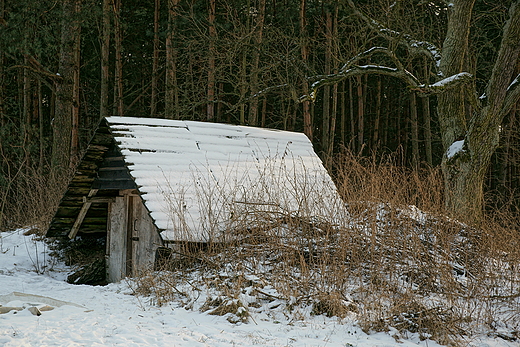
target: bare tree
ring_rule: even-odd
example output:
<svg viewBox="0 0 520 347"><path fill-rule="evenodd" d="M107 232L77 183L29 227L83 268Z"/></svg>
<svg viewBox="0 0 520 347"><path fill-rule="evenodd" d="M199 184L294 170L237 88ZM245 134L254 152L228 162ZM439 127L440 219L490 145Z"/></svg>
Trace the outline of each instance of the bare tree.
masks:
<svg viewBox="0 0 520 347"><path fill-rule="evenodd" d="M359 10L352 0L346 0L349 5L363 22L391 43L390 48L382 47L373 47L359 54L348 61L337 74L318 77L312 88L309 99L314 99L317 89L324 85L336 83L348 77L369 74L378 74L392 76L402 80L420 96L437 95L438 103L437 111L439 120L442 144L445 150L442 165L445 181L445 198L447 208L457 216L469 219L479 219L483 210L483 186L486 173L490 165L491 157L499 144L500 126L504 118L520 98L520 76L515 76L514 71L520 52L520 1L514 1L509 10L509 17L504 26L502 40L485 92L479 99L474 76L468 71L469 45L469 37L475 0L452 0L447 8L448 14L447 30L441 49L426 41L419 41L409 35L389 29L367 16ZM437 82L422 81L404 67L394 47L405 47L411 55L428 57L432 62ZM369 58L373 59L380 58L381 64L362 64ZM386 63L392 61L392 65Z"/></svg>

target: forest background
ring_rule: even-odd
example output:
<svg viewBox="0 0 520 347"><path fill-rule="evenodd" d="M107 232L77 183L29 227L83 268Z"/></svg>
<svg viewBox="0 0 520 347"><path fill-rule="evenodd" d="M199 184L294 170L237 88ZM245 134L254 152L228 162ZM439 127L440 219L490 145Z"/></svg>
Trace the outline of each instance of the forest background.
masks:
<svg viewBox="0 0 520 347"><path fill-rule="evenodd" d="M317 77L338 74L344 63L360 53L384 45L392 49L403 68L425 81L432 83L432 60L412 54L378 32L354 11L349 1L317 0L159 0L152 1L116 0L89 1L82 0L0 0L0 230L38 216L30 216L30 211L51 212L67 178L82 154L101 117L115 115L185 119L248 125L305 132L330 171L334 173L336 156L347 151L379 161L391 154L396 165L414 170L431 170L440 167L447 149L442 143L438 112L438 98L434 95L419 95L402 80L382 74L357 74L320 87L313 102L307 98ZM418 40L442 47L447 34L450 9L448 1L395 0L356 1L357 9L401 37L409 34ZM475 1L470 22L468 52L464 58L464 69L474 76L472 82L480 96L484 93L500 48L504 24L509 18L509 9L516 0L482 1ZM500 142L485 173L485 206L517 208L519 181L519 120L517 104L499 122ZM517 58L513 63L515 77L520 71ZM372 56L366 55L363 64L371 65Z"/></svg>

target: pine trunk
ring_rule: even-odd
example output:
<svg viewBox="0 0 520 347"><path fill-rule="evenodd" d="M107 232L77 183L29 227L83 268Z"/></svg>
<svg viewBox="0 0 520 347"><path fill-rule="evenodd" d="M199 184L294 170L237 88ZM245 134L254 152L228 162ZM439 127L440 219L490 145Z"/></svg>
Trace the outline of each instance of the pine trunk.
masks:
<svg viewBox="0 0 520 347"><path fill-rule="evenodd" d="M215 116L215 91L216 69L215 61L216 57L216 45L215 47L216 35L215 21L216 11L216 0L210 0L209 4L208 23L209 29L208 67L207 82L207 96L206 119L209 121L213 120Z"/></svg>
<svg viewBox="0 0 520 347"><path fill-rule="evenodd" d="M109 65L110 47L111 25L111 15L112 11L111 8L112 0L103 0L102 17L102 26L101 49L101 61L100 102L100 116L101 118L109 116Z"/></svg>
<svg viewBox="0 0 520 347"><path fill-rule="evenodd" d="M114 0L114 35L115 57L115 68L114 99L114 105L113 114L115 115L124 116L123 99L123 75L122 52L122 40L121 17L121 0Z"/></svg>
<svg viewBox="0 0 520 347"><path fill-rule="evenodd" d="M160 9L161 0L155 0L154 13L154 29L153 52L151 84L150 112L150 117L156 117L157 111L158 80L159 76L158 70L159 64L159 52L160 46L159 31Z"/></svg>
<svg viewBox="0 0 520 347"><path fill-rule="evenodd" d="M306 30L306 0L301 0L300 9L300 29L301 49L301 53L303 64L307 66L308 58L308 48ZM313 133L312 120L310 106L310 101L306 100L302 102L303 110L303 118L304 132L311 141L313 140ZM309 95L309 86L308 82L304 79L303 86L303 95Z"/></svg>
<svg viewBox="0 0 520 347"><path fill-rule="evenodd" d="M361 76L357 76L357 101L358 109L357 107L358 112L357 117L358 115L358 153L361 154L364 146L364 98L362 78Z"/></svg>
<svg viewBox="0 0 520 347"><path fill-rule="evenodd" d="M53 128L53 136L52 163L56 173L63 174L65 170L69 168L70 162L71 147L72 117L74 98L75 41L75 36L70 34L74 31L75 13L75 0L63 0L62 7L61 34L59 64L58 70L62 80L56 84L56 91L55 110Z"/></svg>
<svg viewBox="0 0 520 347"><path fill-rule="evenodd" d="M411 131L412 139L411 137L412 147L412 167L417 168L420 160L419 147L419 131L418 122L417 101L417 97L415 93L410 93L410 119Z"/></svg>
<svg viewBox="0 0 520 347"><path fill-rule="evenodd" d="M74 168L79 158L79 133L80 111L80 75L81 47L80 43L81 35L81 26L78 16L73 23L73 34L74 38L73 57L73 93L72 116L71 143L71 163L70 161L71 168ZM81 5L81 0L75 0L74 9L76 16L80 13Z"/></svg>
<svg viewBox="0 0 520 347"><path fill-rule="evenodd" d="M257 13L255 29L256 27L255 39L255 43L253 53L253 64L251 70L251 99L248 121L249 119L249 125L256 126L258 123L258 98L257 94L259 90L259 75L260 57L261 47L263 39L263 35L265 14L266 0L259 0L258 15Z"/></svg>
<svg viewBox="0 0 520 347"><path fill-rule="evenodd" d="M174 43L177 12L177 7L180 0L168 0L168 28L166 38L166 77L165 100L165 118L174 119L179 119L178 108L178 97L177 74L177 64L176 66L177 55Z"/></svg>

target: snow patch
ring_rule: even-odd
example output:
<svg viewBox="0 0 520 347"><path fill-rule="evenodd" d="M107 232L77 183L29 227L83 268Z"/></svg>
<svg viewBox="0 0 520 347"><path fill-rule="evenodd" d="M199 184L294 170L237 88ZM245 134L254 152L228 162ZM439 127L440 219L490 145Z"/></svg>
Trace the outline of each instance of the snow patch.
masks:
<svg viewBox="0 0 520 347"><path fill-rule="evenodd" d="M431 87L436 88L440 88L452 83L457 80L466 78L470 78L473 76L469 73L465 72L460 72L462 73L459 73L443 79L431 85Z"/></svg>
<svg viewBox="0 0 520 347"><path fill-rule="evenodd" d="M449 148L446 155L447 155L447 158L450 159L460 152L463 151L464 141L465 140L461 140L459 141L455 141Z"/></svg>

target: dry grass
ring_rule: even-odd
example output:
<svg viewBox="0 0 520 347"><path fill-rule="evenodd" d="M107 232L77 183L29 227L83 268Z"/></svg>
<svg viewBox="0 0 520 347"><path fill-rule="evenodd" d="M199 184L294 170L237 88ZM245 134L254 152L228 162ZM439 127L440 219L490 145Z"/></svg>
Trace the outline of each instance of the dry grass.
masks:
<svg viewBox="0 0 520 347"><path fill-rule="evenodd" d="M249 311L268 310L280 307L295 319L303 319L309 314L354 318L364 331L386 331L394 327L403 338L408 334L434 339L444 344L460 344L461 340L478 332L516 339L520 326L520 256L518 220L512 213L495 213L477 228L448 218L443 208L441 173L436 169L413 171L398 167L391 158L383 162L361 159L346 153L338 163L336 183L348 209L339 216L334 209L324 208L328 213L315 218L289 212L244 210L243 224L235 223L229 232L236 235L233 241L203 249L179 245L172 256L177 268L169 271L148 272L139 278L138 292L152 297L159 305L176 299L188 308L198 308L216 314L226 315L231 322L250 320Z"/></svg>
<svg viewBox="0 0 520 347"><path fill-rule="evenodd" d="M3 185L0 185L0 231L5 230L9 230L18 227L30 225L41 234L45 233L55 211L58 205L68 178L71 174L67 173L45 175L37 170L29 168L21 168L13 177L7 177Z"/></svg>

